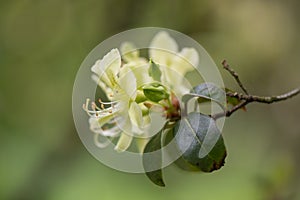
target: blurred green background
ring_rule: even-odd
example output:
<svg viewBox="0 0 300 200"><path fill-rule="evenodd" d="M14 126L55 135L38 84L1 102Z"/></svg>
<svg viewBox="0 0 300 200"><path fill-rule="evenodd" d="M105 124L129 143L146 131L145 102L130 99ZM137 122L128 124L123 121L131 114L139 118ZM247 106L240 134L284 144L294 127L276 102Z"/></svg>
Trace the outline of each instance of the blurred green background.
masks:
<svg viewBox="0 0 300 200"><path fill-rule="evenodd" d="M249 90L259 95L280 94L300 85L300 40L299 1L295 0L280 1L272 0L230 0L226 1L208 0L153 0L149 1L119 0L94 1L90 0L14 0L0 2L0 92L0 199L60 200L87 199L111 200L116 199L130 200L141 199L197 199L252 200L261 199L265 200L300 199L300 173L298 169L300 162L300 148L299 97L274 105L249 104L247 113L240 111L227 120L223 132L228 151L225 167L211 174L185 173L172 166L165 169L166 188L157 188L143 175L122 173L106 167L93 158L82 145L74 127L71 109L71 99L73 83L78 69L85 56L100 42L113 35L127 29L148 26L156 26L174 29L190 36L204 46L221 69L220 63L225 57L239 73ZM221 70L226 84L232 88L237 88L232 78Z"/></svg>

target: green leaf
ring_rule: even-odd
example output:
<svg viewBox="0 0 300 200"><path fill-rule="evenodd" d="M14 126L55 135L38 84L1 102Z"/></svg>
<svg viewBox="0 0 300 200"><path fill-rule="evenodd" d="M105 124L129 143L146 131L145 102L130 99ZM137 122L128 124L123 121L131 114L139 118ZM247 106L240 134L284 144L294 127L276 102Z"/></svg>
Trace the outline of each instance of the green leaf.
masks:
<svg viewBox="0 0 300 200"><path fill-rule="evenodd" d="M145 96L150 100L154 102L158 102L163 99L165 99L169 97L169 95L166 91L166 90L162 85L157 83L152 83L154 84L150 84L143 87L143 91Z"/></svg>
<svg viewBox="0 0 300 200"><path fill-rule="evenodd" d="M186 117L177 122L174 129L175 137L176 142L179 150L182 154L182 159L194 167L195 167L204 172L211 172L217 170L223 166L226 156L226 150L224 142L221 134L219 130L216 125L215 121L209 116L193 112L195 113L191 113Z"/></svg>
<svg viewBox="0 0 300 200"><path fill-rule="evenodd" d="M213 101L217 103L225 110L226 106L226 95L225 91L214 84L212 83L203 83L193 88L190 92L191 93L186 94L182 97L182 101L185 102L189 101L192 98L196 97L198 98L198 102L201 103L209 101Z"/></svg>
<svg viewBox="0 0 300 200"><path fill-rule="evenodd" d="M150 140L147 144L144 150L143 159L143 166L146 172L147 177L155 184L159 186L164 187L165 185L162 175L162 168L161 170L162 164L162 153L160 152L150 154L148 153L154 152L160 150L162 146L161 139L164 128L161 130L153 137ZM158 170L151 171L151 169L156 169Z"/></svg>
<svg viewBox="0 0 300 200"><path fill-rule="evenodd" d="M149 72L149 76L150 76L156 81L161 82L161 77L162 73L160 69L159 70L159 65L155 63L151 60L150 59L150 64L148 74Z"/></svg>
<svg viewBox="0 0 300 200"><path fill-rule="evenodd" d="M200 169L192 165L185 160L184 159L181 155L180 157L175 160L174 164L178 167L184 170L189 171L200 171ZM164 146L168 145L174 138L174 127L172 127L166 132L164 140ZM177 154L173 152L168 152L170 157L172 158L175 154L175 157ZM179 151L178 153L180 153Z"/></svg>
<svg viewBox="0 0 300 200"><path fill-rule="evenodd" d="M173 163L176 165L176 166L183 170L188 171L201 171L201 169L197 168L199 167L193 165L188 162L181 156Z"/></svg>

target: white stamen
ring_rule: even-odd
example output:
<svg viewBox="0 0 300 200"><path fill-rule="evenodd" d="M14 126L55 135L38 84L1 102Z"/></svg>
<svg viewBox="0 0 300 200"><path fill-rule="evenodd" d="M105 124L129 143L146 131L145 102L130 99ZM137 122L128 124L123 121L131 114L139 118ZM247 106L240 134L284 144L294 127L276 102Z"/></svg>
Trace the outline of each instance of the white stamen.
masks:
<svg viewBox="0 0 300 200"><path fill-rule="evenodd" d="M85 104L83 104L83 108L90 117L102 117L107 115L118 111L116 106L118 103L118 101L108 102L102 102L99 98L99 102L102 104L100 106L101 108L98 107L95 102L91 102L91 111L89 108L90 99L87 99ZM105 108L104 104L105 105L109 105L112 107ZM94 115L96 116L93 116Z"/></svg>

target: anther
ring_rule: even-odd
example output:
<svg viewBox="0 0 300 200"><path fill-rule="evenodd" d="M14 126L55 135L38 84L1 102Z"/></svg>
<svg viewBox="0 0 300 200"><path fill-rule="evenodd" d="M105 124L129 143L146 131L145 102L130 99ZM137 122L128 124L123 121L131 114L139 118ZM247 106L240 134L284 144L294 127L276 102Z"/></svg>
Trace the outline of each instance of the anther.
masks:
<svg viewBox="0 0 300 200"><path fill-rule="evenodd" d="M96 106L95 102L92 102L91 105L93 111L96 111Z"/></svg>
<svg viewBox="0 0 300 200"><path fill-rule="evenodd" d="M144 105L148 108L150 108L154 105L148 102L144 102Z"/></svg>
<svg viewBox="0 0 300 200"><path fill-rule="evenodd" d="M100 107L102 107L100 108L104 110L105 109L104 104L101 103Z"/></svg>

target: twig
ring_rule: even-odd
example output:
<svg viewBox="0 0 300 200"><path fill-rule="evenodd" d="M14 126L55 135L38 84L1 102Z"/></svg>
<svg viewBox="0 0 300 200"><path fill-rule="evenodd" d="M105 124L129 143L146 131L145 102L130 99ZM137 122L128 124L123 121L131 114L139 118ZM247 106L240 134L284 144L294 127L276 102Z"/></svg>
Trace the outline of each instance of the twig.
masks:
<svg viewBox="0 0 300 200"><path fill-rule="evenodd" d="M211 116L212 118L217 119L223 117L228 117L241 108L245 107L248 104L254 102L264 103L269 104L277 102L286 100L300 94L300 87L293 90L284 94L276 96L270 96L264 97L260 96L252 95L249 94L246 89L241 82L237 74L227 63L225 59L222 63L224 67L235 79L241 88L245 93L246 94L234 92L236 93L230 92L226 92L226 96L238 99L238 100L242 102L240 103L229 110L219 113L216 114Z"/></svg>
<svg viewBox="0 0 300 200"><path fill-rule="evenodd" d="M217 119L223 117L230 117L233 113L241 108L245 107L248 103L249 103L251 102L244 101L243 102L235 106L231 109L224 112L218 113L214 115L211 116L212 118L216 120Z"/></svg>
<svg viewBox="0 0 300 200"><path fill-rule="evenodd" d="M254 102L264 103L269 104L277 102L286 100L300 94L300 88L297 88L287 93L280 95L276 96L264 97L253 95L248 95L236 93L229 92L225 94L229 97L232 97L242 101L241 103L235 106L231 109L221 113L218 113L212 116L212 118L217 119L223 117L228 117L236 111L244 107L248 104Z"/></svg>
<svg viewBox="0 0 300 200"><path fill-rule="evenodd" d="M263 97L261 96L251 95L247 95L235 93L230 92L226 93L227 96L236 98L240 100L245 100L245 101L250 103L251 102L256 102L269 104L281 101L286 100L295 96L300 93L300 88L297 88L293 90L284 94L276 96Z"/></svg>
<svg viewBox="0 0 300 200"><path fill-rule="evenodd" d="M237 74L229 65L226 60L223 60L222 64L224 68L225 69L233 76L240 87L245 93L245 94L249 94L247 90L242 83L239 78L238 72Z"/></svg>

